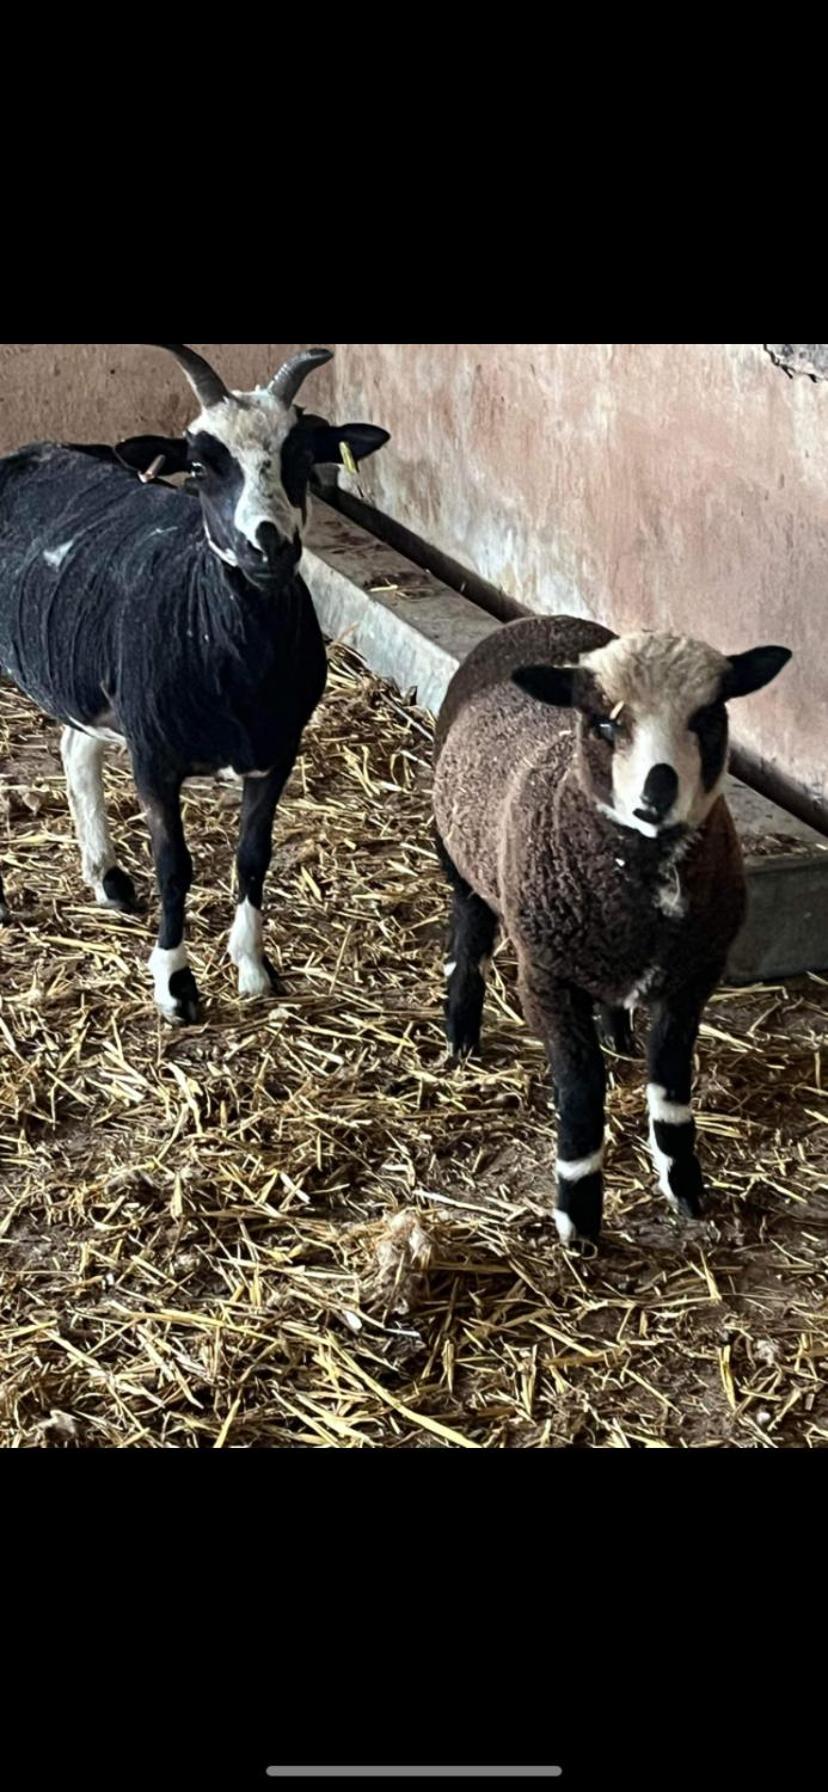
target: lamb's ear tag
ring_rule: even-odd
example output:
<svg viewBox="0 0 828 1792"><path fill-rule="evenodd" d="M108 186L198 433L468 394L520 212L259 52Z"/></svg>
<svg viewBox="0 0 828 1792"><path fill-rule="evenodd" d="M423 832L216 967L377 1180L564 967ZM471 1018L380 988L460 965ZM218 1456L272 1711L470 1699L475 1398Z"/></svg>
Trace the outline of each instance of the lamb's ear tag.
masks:
<svg viewBox="0 0 828 1792"><path fill-rule="evenodd" d="M341 460L346 471L353 477L357 477L357 466L348 443L343 441L339 444Z"/></svg>
<svg viewBox="0 0 828 1792"><path fill-rule="evenodd" d="M139 479L141 483L146 485L155 481L160 473L164 465L164 455L157 455L148 468L144 473L139 474Z"/></svg>

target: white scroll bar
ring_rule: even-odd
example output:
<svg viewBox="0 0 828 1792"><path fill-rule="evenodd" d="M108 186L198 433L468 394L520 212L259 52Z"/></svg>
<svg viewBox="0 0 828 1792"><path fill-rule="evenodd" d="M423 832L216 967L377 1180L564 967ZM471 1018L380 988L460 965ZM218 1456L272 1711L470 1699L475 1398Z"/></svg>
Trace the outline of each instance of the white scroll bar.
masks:
<svg viewBox="0 0 828 1792"><path fill-rule="evenodd" d="M542 1766L361 1766L282 1766L274 1765L267 1768L267 1776L274 1778L292 1778L296 1777L323 1778L337 1777L354 1778L412 1777L424 1779L432 1777L467 1778L480 1777L505 1778L557 1778L562 1776L562 1768L556 1765Z"/></svg>

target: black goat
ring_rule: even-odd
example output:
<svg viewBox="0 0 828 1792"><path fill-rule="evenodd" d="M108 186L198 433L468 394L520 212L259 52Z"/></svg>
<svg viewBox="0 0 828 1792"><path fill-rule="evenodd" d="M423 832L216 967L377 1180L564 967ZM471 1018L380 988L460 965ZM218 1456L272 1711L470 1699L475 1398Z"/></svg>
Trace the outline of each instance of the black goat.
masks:
<svg viewBox="0 0 828 1792"><path fill-rule="evenodd" d="M149 826L163 911L158 942L150 961L158 1006L171 1021L194 1021L199 997L184 944L185 905L193 870L182 827L180 791L187 778L229 770L243 781L237 912L229 943L242 995L263 995L274 978L263 952L262 902L277 803L296 760L302 732L324 692L327 668L323 639L308 590L298 572L313 467L360 461L388 442L387 431L357 423L333 429L293 405L306 374L332 357L320 348L297 355L265 386L251 393L231 393L205 360L183 345L160 345L176 357L201 403L201 412L182 438L141 437L114 448L36 443L0 460L0 667L45 713L65 724L62 753L85 876L102 904L128 911L136 905L132 881L116 862L104 807L101 761L107 744L126 745ZM184 490L156 479L187 473ZM8 916L0 882L0 919Z"/></svg>

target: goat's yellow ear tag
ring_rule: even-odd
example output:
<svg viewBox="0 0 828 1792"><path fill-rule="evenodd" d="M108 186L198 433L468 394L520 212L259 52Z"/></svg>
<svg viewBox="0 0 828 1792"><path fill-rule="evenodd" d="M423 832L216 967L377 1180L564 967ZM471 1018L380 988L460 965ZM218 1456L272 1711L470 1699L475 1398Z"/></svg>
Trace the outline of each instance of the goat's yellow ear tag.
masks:
<svg viewBox="0 0 828 1792"><path fill-rule="evenodd" d="M357 476L357 467L353 455L347 442L342 442L339 444L342 463L346 471L353 476Z"/></svg>

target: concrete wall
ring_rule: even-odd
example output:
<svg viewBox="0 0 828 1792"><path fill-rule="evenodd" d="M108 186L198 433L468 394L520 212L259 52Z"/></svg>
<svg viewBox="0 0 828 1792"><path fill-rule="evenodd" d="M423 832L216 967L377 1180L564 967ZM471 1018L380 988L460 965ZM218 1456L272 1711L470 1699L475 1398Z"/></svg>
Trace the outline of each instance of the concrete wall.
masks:
<svg viewBox="0 0 828 1792"><path fill-rule="evenodd" d="M370 420L390 428L393 440L361 473L367 499L531 609L590 615L620 629L642 624L695 632L732 651L765 641L793 646L796 658L774 687L741 705L733 723L742 744L800 785L828 811L828 642L828 385L788 379L758 345L339 345L334 363L309 379L305 401L339 421ZM0 344L0 451L41 436L91 440L155 429L174 432L184 427L192 406L184 379L162 353L132 345L91 346ZM233 386L253 386L296 345L198 345Z"/></svg>
<svg viewBox="0 0 828 1792"><path fill-rule="evenodd" d="M366 495L401 522L532 609L588 615L621 629L642 625L694 632L733 652L764 641L792 646L796 659L770 690L733 709L734 734L751 753L774 765L828 809L828 385L787 377L757 345L462 345L339 345L335 367L323 370L316 385L344 420L344 411L388 426L394 440L365 470Z"/></svg>
<svg viewBox="0 0 828 1792"><path fill-rule="evenodd" d="M174 434L182 431L194 413L190 387L170 357L162 352L132 344L89 345L0 343L0 454L32 440L47 439L109 442L128 435L151 432ZM269 368L274 371L290 350L286 345L193 345L211 358L229 385L239 390L260 382Z"/></svg>

